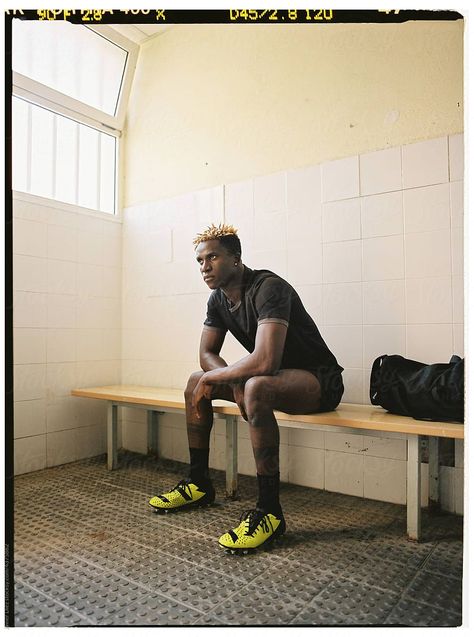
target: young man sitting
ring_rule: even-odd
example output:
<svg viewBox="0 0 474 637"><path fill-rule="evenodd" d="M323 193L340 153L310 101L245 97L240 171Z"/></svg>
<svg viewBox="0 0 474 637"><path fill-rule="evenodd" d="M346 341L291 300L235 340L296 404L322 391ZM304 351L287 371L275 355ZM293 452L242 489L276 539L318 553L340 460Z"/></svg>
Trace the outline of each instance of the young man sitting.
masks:
<svg viewBox="0 0 474 637"><path fill-rule="evenodd" d="M209 442L213 419L212 400L217 398L236 402L243 418L249 423L250 435L256 466L258 493L257 507L243 515L239 524L220 537L219 545L227 550L247 552L270 542L285 532L286 525L279 499L279 429L273 411L278 410L291 414L301 414L334 410L339 403L344 390L341 373L343 369L325 343L316 325L305 309L296 291L282 278L267 270L252 270L242 263L240 241L234 228L229 225L210 226L194 240L196 258L204 281L211 290L200 345L200 362L202 370L191 374L185 392L187 432L190 451L190 475L169 492L154 497L148 502L159 513L211 504L215 496L208 469ZM228 330L250 353L239 361L229 365L219 354Z"/></svg>

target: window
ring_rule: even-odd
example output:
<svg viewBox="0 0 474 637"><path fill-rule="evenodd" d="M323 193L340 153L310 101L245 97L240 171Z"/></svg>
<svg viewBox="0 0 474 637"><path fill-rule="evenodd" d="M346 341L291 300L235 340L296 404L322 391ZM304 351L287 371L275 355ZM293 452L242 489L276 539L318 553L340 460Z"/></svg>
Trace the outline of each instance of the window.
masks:
<svg viewBox="0 0 474 637"><path fill-rule="evenodd" d="M114 213L115 209L116 144L117 139L113 136L18 98L14 97L12 113L13 157L13 189L108 213Z"/></svg>
<svg viewBox="0 0 474 637"><path fill-rule="evenodd" d="M110 115L116 114L121 85L127 59L127 51L88 28L66 22L44 22L13 20L13 70L40 83Z"/></svg>
<svg viewBox="0 0 474 637"><path fill-rule="evenodd" d="M117 172L119 143L125 117L125 111L139 48L113 29L102 25L100 34L89 27L63 22L14 20L12 38L13 92L13 189L108 213L115 213L117 204Z"/></svg>

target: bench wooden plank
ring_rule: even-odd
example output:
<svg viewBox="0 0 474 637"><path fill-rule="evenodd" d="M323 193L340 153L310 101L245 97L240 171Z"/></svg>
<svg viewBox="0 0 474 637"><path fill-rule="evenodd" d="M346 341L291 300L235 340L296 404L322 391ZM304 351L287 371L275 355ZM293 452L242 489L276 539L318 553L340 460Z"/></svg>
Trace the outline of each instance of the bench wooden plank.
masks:
<svg viewBox="0 0 474 637"><path fill-rule="evenodd" d="M412 418L388 413L383 408L370 405L362 405L346 403L341 403L335 411L322 413L303 415L292 415L281 412L275 411L275 416L278 421L290 421L311 424L328 425L358 429L372 430L460 439L464 439L464 426L460 423L425 421L416 420ZM72 390L72 395L124 403L166 408L184 409L183 390L162 388L146 387L131 385L111 385L113 386L96 387ZM240 412L235 404L220 399L213 401L214 412L225 415L239 416Z"/></svg>

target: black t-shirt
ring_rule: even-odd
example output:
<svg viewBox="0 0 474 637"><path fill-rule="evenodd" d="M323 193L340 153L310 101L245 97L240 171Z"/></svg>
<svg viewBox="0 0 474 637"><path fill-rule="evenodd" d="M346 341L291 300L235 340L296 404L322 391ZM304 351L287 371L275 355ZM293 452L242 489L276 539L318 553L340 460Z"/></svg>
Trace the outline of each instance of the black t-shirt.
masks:
<svg viewBox="0 0 474 637"><path fill-rule="evenodd" d="M279 276L267 270L252 270L245 266L242 282L242 294L240 303L232 306L221 289L213 290L208 300L207 315L204 325L213 328L230 331L239 342L250 352L254 351L257 328L260 323L274 322L286 325L288 329L280 369L303 369L321 373L331 373L343 370L324 341L314 321L305 309L299 296L292 286Z"/></svg>

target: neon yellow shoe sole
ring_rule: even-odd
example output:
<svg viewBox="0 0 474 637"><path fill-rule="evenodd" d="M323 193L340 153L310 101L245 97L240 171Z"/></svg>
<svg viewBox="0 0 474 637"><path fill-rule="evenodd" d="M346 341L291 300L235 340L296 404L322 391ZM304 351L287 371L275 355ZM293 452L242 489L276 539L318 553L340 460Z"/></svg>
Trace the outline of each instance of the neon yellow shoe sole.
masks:
<svg viewBox="0 0 474 637"><path fill-rule="evenodd" d="M154 511L159 514L196 507L209 506L214 502L215 494L213 487L206 491L201 490L196 484L187 480L182 480L169 492L154 497L149 500L149 505L153 507Z"/></svg>
<svg viewBox="0 0 474 637"><path fill-rule="evenodd" d="M235 528L222 535L219 539L219 545L229 553L246 554L259 548L266 547L285 532L286 528L286 524L283 515L277 517L273 514L254 509L243 514L240 524Z"/></svg>

